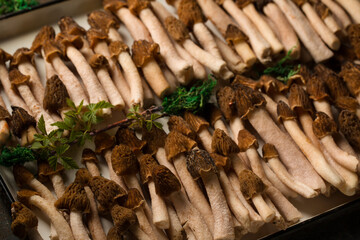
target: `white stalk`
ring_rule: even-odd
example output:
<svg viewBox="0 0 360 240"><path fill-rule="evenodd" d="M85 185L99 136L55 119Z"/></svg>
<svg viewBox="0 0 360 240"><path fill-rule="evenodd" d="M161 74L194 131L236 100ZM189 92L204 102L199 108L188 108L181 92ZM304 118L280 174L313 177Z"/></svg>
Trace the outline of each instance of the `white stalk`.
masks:
<svg viewBox="0 0 360 240"><path fill-rule="evenodd" d="M71 227L75 240L90 240L84 225L82 221L82 213L80 212L71 211L70 214L70 223Z"/></svg>
<svg viewBox="0 0 360 240"><path fill-rule="evenodd" d="M351 17L353 21L357 24L360 24L360 14L359 16L360 8L360 2L357 0L337 0L337 1L348 13Z"/></svg>
<svg viewBox="0 0 360 240"><path fill-rule="evenodd" d="M151 200L151 204L153 215L153 221L154 225L161 229L169 229L170 225L170 222L169 215L165 201L159 196L156 194L154 182L152 180L148 182L148 186Z"/></svg>

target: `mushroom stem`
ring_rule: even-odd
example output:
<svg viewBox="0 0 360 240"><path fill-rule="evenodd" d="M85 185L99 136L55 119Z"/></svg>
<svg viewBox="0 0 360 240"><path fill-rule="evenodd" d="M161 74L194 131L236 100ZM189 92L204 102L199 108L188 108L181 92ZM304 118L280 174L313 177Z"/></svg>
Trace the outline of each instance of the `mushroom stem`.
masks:
<svg viewBox="0 0 360 240"><path fill-rule="evenodd" d="M129 227L130 232L138 239L151 240L151 238L137 225L133 225Z"/></svg>
<svg viewBox="0 0 360 240"><path fill-rule="evenodd" d="M56 75L56 72L51 63L45 60L46 58L46 56L43 48L41 48L41 55L44 60L45 69L46 75L46 79L50 79L53 75Z"/></svg>
<svg viewBox="0 0 360 240"><path fill-rule="evenodd" d="M222 59L220 52L216 43L213 36L207 27L203 22L198 22L193 25L193 32L196 38L199 42L202 47L208 52L212 55L217 58Z"/></svg>
<svg viewBox="0 0 360 240"><path fill-rule="evenodd" d="M167 205L167 209L169 216L170 221L170 225L169 229L166 230L167 234L171 240L182 240L183 238L183 230L184 230L177 214L175 210L172 205L168 204Z"/></svg>
<svg viewBox="0 0 360 240"><path fill-rule="evenodd" d="M332 0L322 0L323 3L329 8L332 13L336 18L341 25L342 29L347 29L347 28L352 22L350 18L348 16L343 8L342 8L336 3Z"/></svg>
<svg viewBox="0 0 360 240"><path fill-rule="evenodd" d="M320 17L313 8L310 3L306 2L301 7L307 18L314 29L319 35L324 42L332 49L337 51L340 47L340 41L330 30L325 24Z"/></svg>
<svg viewBox="0 0 360 240"><path fill-rule="evenodd" d="M158 235L154 232L154 230L149 221L143 209L144 208L138 208L134 210L134 211L137 217L140 228L140 229L150 237L150 239L155 240L160 239Z"/></svg>
<svg viewBox="0 0 360 240"><path fill-rule="evenodd" d="M160 54L164 59L167 65L177 78L179 82L183 84L187 84L191 79L193 75L193 70L191 66L184 60L179 56L171 42L171 41L160 22L153 13L151 9L147 8L142 10L139 14L140 18L149 31L153 40L159 44L160 48Z"/></svg>
<svg viewBox="0 0 360 240"><path fill-rule="evenodd" d="M57 173L49 176L55 191L57 197L59 198L64 194L65 190L65 186L62 178L60 174Z"/></svg>
<svg viewBox="0 0 360 240"><path fill-rule="evenodd" d="M334 140L332 136L328 135L320 139L325 148L329 153L339 164L353 172L357 172L359 161L355 156L349 154L338 147Z"/></svg>
<svg viewBox="0 0 360 240"><path fill-rule="evenodd" d="M300 56L300 52L301 46L298 38L294 30L285 16L276 4L272 3L270 3L265 6L264 6L263 10L266 15L275 25L279 36L278 36L280 40L283 45L286 52L288 52L292 49L291 56L294 59L298 59Z"/></svg>
<svg viewBox="0 0 360 240"><path fill-rule="evenodd" d="M142 66L142 70L145 77L150 86L158 97L162 98L168 93L170 89L170 85L169 84L165 78L159 66L153 57L151 60L146 63Z"/></svg>
<svg viewBox="0 0 360 240"><path fill-rule="evenodd" d="M34 135L38 133L37 132L36 129L32 126L29 127L29 128L23 131L20 141L20 145L22 146L26 146L33 143L34 141Z"/></svg>
<svg viewBox="0 0 360 240"><path fill-rule="evenodd" d="M20 72L24 75L29 75L30 77L30 88L36 100L41 104L44 98L44 93L45 89L41 82L40 77L36 69L32 64L31 62L27 61L28 62L23 62L18 65L18 68Z"/></svg>
<svg viewBox="0 0 360 240"><path fill-rule="evenodd" d="M154 182L151 179L148 183L148 186L151 200L151 204L153 215L153 219L154 225L161 229L169 229L170 225L170 220L169 216L168 209L165 202L161 197L156 194Z"/></svg>
<svg viewBox="0 0 360 240"><path fill-rule="evenodd" d="M70 223L71 227L75 240L90 240L90 239L85 229L85 227L82 220L82 213L77 211L71 211L70 214Z"/></svg>
<svg viewBox="0 0 360 240"><path fill-rule="evenodd" d="M112 165L111 157L112 151L108 149L108 150L105 151L104 155L103 155L105 159L108 166L109 171L110 179L120 185L123 189L127 189L126 185L123 179L115 173L113 168Z"/></svg>
<svg viewBox="0 0 360 240"><path fill-rule="evenodd" d="M271 222L275 215L275 211L269 207L261 195L262 194L256 194L251 198L254 205L258 211L265 223Z"/></svg>
<svg viewBox="0 0 360 240"><path fill-rule="evenodd" d="M99 176L100 176L100 172L98 167L97 167L96 163L88 161L85 162L86 167L91 175L92 177Z"/></svg>
<svg viewBox="0 0 360 240"><path fill-rule="evenodd" d="M196 240L196 238L194 234L189 225L190 224L185 224L184 227L184 231L185 229L186 236L188 240Z"/></svg>
<svg viewBox="0 0 360 240"><path fill-rule="evenodd" d="M335 18L331 15L327 16L323 19L323 20L326 25L330 31L334 33L336 35L337 35L342 32L342 29L340 25L336 22Z"/></svg>
<svg viewBox="0 0 360 240"><path fill-rule="evenodd" d="M250 43L257 57L261 62L265 62L270 61L271 47L269 43L265 40L261 34L250 20L238 6L231 0L225 0L222 5L227 12L232 16L239 25L241 29L249 37Z"/></svg>
<svg viewBox="0 0 360 240"><path fill-rule="evenodd" d="M84 186L84 189L88 199L89 199L90 205L90 215L88 219L88 226L93 240L99 240L106 239L106 235L103 228L98 212L97 206L94 195L90 188L88 186Z"/></svg>
<svg viewBox="0 0 360 240"><path fill-rule="evenodd" d="M253 52L249 45L245 42L243 41L241 42L237 42L233 44L236 51L242 59L245 64L249 67L253 65L256 61L256 57Z"/></svg>
<svg viewBox="0 0 360 240"><path fill-rule="evenodd" d="M149 107L153 105L154 101L154 96L150 88L144 79L142 77L142 83L144 95L144 107Z"/></svg>
<svg viewBox="0 0 360 240"><path fill-rule="evenodd" d="M255 25L266 41L270 44L272 51L273 54L277 54L281 52L284 48L281 42L279 41L274 33L268 24L255 8L254 4L249 4L242 9L243 11L247 16Z"/></svg>
<svg viewBox="0 0 360 240"><path fill-rule="evenodd" d="M8 123L7 124L6 120L1 120L0 123L0 145L2 145L6 143L9 138L10 134L10 131Z"/></svg>
<svg viewBox="0 0 360 240"><path fill-rule="evenodd" d="M360 5L359 1L355 0L337 0L337 1L348 13L351 17L354 22L358 24L360 23L360 17L358 13L360 12Z"/></svg>
<svg viewBox="0 0 360 240"><path fill-rule="evenodd" d="M284 218L283 218L278 210L272 202L270 198L265 194L264 197L264 199L266 203L270 208L274 210L275 214L273 221L273 224L278 228L282 230L285 230L287 227L287 223L286 223Z"/></svg>
<svg viewBox="0 0 360 240"><path fill-rule="evenodd" d="M298 8L292 1L288 0L273 0L278 6L284 14L293 28L304 45L309 51L312 57L314 58L315 62L320 62L325 60L333 56L333 53L326 46L322 41L320 37L315 32L306 18Z"/></svg>

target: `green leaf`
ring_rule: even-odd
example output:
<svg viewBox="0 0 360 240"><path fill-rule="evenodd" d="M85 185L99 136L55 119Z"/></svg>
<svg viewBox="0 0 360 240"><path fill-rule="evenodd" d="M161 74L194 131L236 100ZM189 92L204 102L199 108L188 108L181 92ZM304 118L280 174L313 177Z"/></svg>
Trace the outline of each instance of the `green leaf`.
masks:
<svg viewBox="0 0 360 240"><path fill-rule="evenodd" d="M2 165L6 167L10 167L15 165L18 164L23 164L26 162L35 161L36 159L34 152L29 148L25 147L18 146L13 148L12 147L8 147L4 146L1 152L0 159L0 165Z"/></svg>
<svg viewBox="0 0 360 240"><path fill-rule="evenodd" d="M76 113L78 114L82 112L81 111L83 110L83 102L85 101L82 100L79 105L76 109Z"/></svg>
<svg viewBox="0 0 360 240"><path fill-rule="evenodd" d="M42 133L45 135L47 135L45 123L43 115L42 114L38 122L37 126L38 128L41 132Z"/></svg>
<svg viewBox="0 0 360 240"><path fill-rule="evenodd" d="M151 131L152 127L152 122L151 121L147 121L146 123L146 127L147 131Z"/></svg>
<svg viewBox="0 0 360 240"><path fill-rule="evenodd" d="M77 109L74 102L69 98L67 98L66 101L67 105L73 110L76 110Z"/></svg>
<svg viewBox="0 0 360 240"><path fill-rule="evenodd" d="M157 128L162 129L163 128L163 124L162 124L159 122L153 122L153 123Z"/></svg>
<svg viewBox="0 0 360 240"><path fill-rule="evenodd" d="M61 163L62 163L65 169L78 169L79 167L75 161L70 157L61 157L60 160L61 158Z"/></svg>
<svg viewBox="0 0 360 240"><path fill-rule="evenodd" d="M52 138L56 136L54 135L57 135L58 130L53 130L48 134L48 138Z"/></svg>
<svg viewBox="0 0 360 240"><path fill-rule="evenodd" d="M44 148L44 146L40 143L42 142L35 142L31 145L31 149L35 149L33 150Z"/></svg>
<svg viewBox="0 0 360 240"><path fill-rule="evenodd" d="M60 121L56 122L50 125L58 127L60 129L65 130L69 130L72 128L67 124L64 122L66 121ZM67 117L64 118L67 119Z"/></svg>
<svg viewBox="0 0 360 240"><path fill-rule="evenodd" d="M66 144L62 144L64 145L60 145L56 147L56 153L59 155L63 155L70 147L70 145Z"/></svg>
<svg viewBox="0 0 360 240"><path fill-rule="evenodd" d="M71 131L69 138L69 142L72 142L79 138L83 135L83 132L79 131Z"/></svg>
<svg viewBox="0 0 360 240"><path fill-rule="evenodd" d="M56 169L57 167L57 163L58 157L55 155L51 156L48 158L48 160L49 164L52 169Z"/></svg>

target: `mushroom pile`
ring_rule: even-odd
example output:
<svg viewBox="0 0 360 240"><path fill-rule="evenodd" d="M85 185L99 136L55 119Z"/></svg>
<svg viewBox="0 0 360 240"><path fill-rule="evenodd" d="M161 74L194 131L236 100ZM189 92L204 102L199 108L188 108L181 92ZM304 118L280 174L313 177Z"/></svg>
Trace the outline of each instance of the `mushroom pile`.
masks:
<svg viewBox="0 0 360 240"><path fill-rule="evenodd" d="M292 200L297 197L314 198L322 194L329 197L336 190L347 196L354 196L358 191L360 167L360 68L357 61L360 55L359 0L296 1L292 0L259 1L237 0L173 0L167 2L176 9L177 16L160 2L144 0L103 0L104 9L91 12L87 17L90 28L86 30L70 17L62 17L58 23L60 30L57 34L51 26L43 26L36 36L30 48L20 48L11 55L0 49L0 79L12 110L11 114L0 97L0 144L5 145L9 140L30 147L39 131L35 123L43 118L47 131L56 129L53 123L64 119L69 108L66 101L68 97L77 105L108 101L115 107L98 113L105 118L116 112L122 119L134 105L144 109L169 95L181 85L190 86L205 79L208 72L213 73L219 80L214 97L201 113L195 113L184 110L181 116L170 115L166 120L169 132L155 126L148 128L119 127L114 135L106 132L95 133L94 148L83 148L81 162L84 168L79 169L73 182L68 184L63 165L52 170L48 162L37 161L37 174L27 165L15 165L12 170L18 188L17 201L12 204L12 229L19 238L41 239L36 229L37 219L30 209L39 209L47 218L51 226L50 239L153 239L239 239L249 233L255 233L266 224L273 224L279 229L285 229L301 220L301 209L297 209ZM257 71L268 66L281 68L273 63L287 51L287 57L302 64L291 70L293 74L286 79ZM126 27L134 41L128 45L118 30L120 23ZM40 57L44 59L46 79L42 79L36 67ZM107 219L112 227L106 232L102 219ZM105 170L109 175L109 180L101 175ZM207 17L214 26L209 27Z"/></svg>

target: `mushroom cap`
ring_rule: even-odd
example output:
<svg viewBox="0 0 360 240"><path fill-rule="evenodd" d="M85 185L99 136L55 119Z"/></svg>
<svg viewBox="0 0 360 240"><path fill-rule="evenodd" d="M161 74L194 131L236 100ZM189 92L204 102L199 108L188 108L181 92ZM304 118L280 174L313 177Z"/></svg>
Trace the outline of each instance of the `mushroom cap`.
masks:
<svg viewBox="0 0 360 240"><path fill-rule="evenodd" d="M290 86L286 85L277 79L269 75L262 75L259 80L259 81L261 84L263 90L267 93L279 93L286 92Z"/></svg>
<svg viewBox="0 0 360 240"><path fill-rule="evenodd" d="M159 45L156 43L151 43L145 40L138 40L133 42L132 49L132 57L134 62L137 67L141 67L153 59L157 57L160 53Z"/></svg>
<svg viewBox="0 0 360 240"><path fill-rule="evenodd" d="M262 84L260 81L256 81L242 75L236 75L236 76L232 83L233 85L240 84L248 87L254 90L256 90L260 88Z"/></svg>
<svg viewBox="0 0 360 240"><path fill-rule="evenodd" d="M127 0L128 7L129 9L133 14L138 15L142 10L150 7L150 1L146 0Z"/></svg>
<svg viewBox="0 0 360 240"><path fill-rule="evenodd" d="M237 6L241 9L254 2L256 1L254 0L236 0L235 2Z"/></svg>
<svg viewBox="0 0 360 240"><path fill-rule="evenodd" d="M209 127L209 123L203 118L192 113L188 111L187 110L184 114L184 118L185 120L196 133L200 132L203 128L207 129Z"/></svg>
<svg viewBox="0 0 360 240"><path fill-rule="evenodd" d="M31 209L33 207L31 203L30 198L33 196L39 196L39 193L36 192L31 190L26 189L22 189L18 191L17 192L17 197L18 201L25 205L27 207Z"/></svg>
<svg viewBox="0 0 360 240"><path fill-rule="evenodd" d="M105 152L106 150L110 150L115 144L116 141L114 136L110 136L109 134L105 133L101 133L96 135L94 140L95 146L95 153L97 154L101 154Z"/></svg>
<svg viewBox="0 0 360 240"><path fill-rule="evenodd" d="M297 117L296 115L285 102L281 101L279 101L277 107L278 120L280 121L291 120L296 119Z"/></svg>
<svg viewBox="0 0 360 240"><path fill-rule="evenodd" d="M27 48L23 47L16 50L12 57L10 64L10 66L11 68L16 67L20 64L24 62L30 62L34 65L35 64L34 59L34 52Z"/></svg>
<svg viewBox="0 0 360 240"><path fill-rule="evenodd" d="M84 186L88 186L92 178L92 177L89 171L85 168L80 168L76 173L76 177L74 181L75 182L82 184Z"/></svg>
<svg viewBox="0 0 360 240"><path fill-rule="evenodd" d="M166 197L171 195L174 192L180 191L181 187L180 181L177 178L168 168L162 165L157 165L153 167L152 173L152 177L155 185L156 194L162 197Z"/></svg>
<svg viewBox="0 0 360 240"><path fill-rule="evenodd" d="M243 129L239 131L238 136L238 144L240 151L240 152L244 152L251 147L259 148L258 147L258 143L256 137L249 132L248 130L244 129Z"/></svg>
<svg viewBox="0 0 360 240"><path fill-rule="evenodd" d="M0 120L4 120L9 121L11 118L11 116L7 110L7 109L2 106L0 106Z"/></svg>
<svg viewBox="0 0 360 240"><path fill-rule="evenodd" d="M267 143L265 144L264 144L262 149L263 157L266 160L273 158L278 158L279 156L278 152L276 148L273 144Z"/></svg>
<svg viewBox="0 0 360 240"><path fill-rule="evenodd" d="M7 61L12 59L12 56L8 53L2 49L0 47L0 63L2 63L2 64L6 62L7 62Z"/></svg>
<svg viewBox="0 0 360 240"><path fill-rule="evenodd" d="M36 121L32 116L27 113L27 111L20 107L14 107L13 105L12 110L13 110L12 113L10 121L10 125L11 129L15 136L19 137L20 138L23 131L27 129L31 126L36 127Z"/></svg>
<svg viewBox="0 0 360 240"><path fill-rule="evenodd" d="M90 203L89 199L88 199L83 185L77 182L73 182L75 183L70 184L65 190L64 194L54 203L55 207L60 210L67 210L77 212L86 213L90 213Z"/></svg>
<svg viewBox="0 0 360 240"><path fill-rule="evenodd" d="M167 122L170 131L176 131L192 139L194 139L196 138L196 134L192 129L190 126L182 117L173 115L169 118L168 123Z"/></svg>
<svg viewBox="0 0 360 240"><path fill-rule="evenodd" d="M45 40L43 47L43 48L45 55L45 59L47 62L51 62L51 58L54 56L62 56L63 54L63 53L59 47L58 48L57 44L54 39L48 39L50 40Z"/></svg>
<svg viewBox="0 0 360 240"><path fill-rule="evenodd" d="M128 189L127 197L126 197L121 205L124 207L134 210L142 207L145 201L138 189L134 188L129 188L131 189Z"/></svg>
<svg viewBox="0 0 360 240"><path fill-rule="evenodd" d="M360 92L360 67L353 63L349 61L347 61L341 66L341 70L340 75L346 83L349 90L352 95L356 97Z"/></svg>
<svg viewBox="0 0 360 240"><path fill-rule="evenodd" d="M135 131L132 130L128 128L119 128L116 133L115 136L117 144L123 144L128 146L131 150L135 152L137 151L141 151L141 150L146 144L146 142L142 140L139 139L136 135Z"/></svg>
<svg viewBox="0 0 360 240"><path fill-rule="evenodd" d="M357 58L359 59L360 57L360 24L352 24L347 27L347 29L348 37L355 53Z"/></svg>
<svg viewBox="0 0 360 240"><path fill-rule="evenodd" d="M220 109L224 115L226 119L230 120L229 119L233 116L236 115L236 108L235 101L236 103L235 90L228 86L225 86L218 91L216 95L218 104Z"/></svg>
<svg viewBox="0 0 360 240"><path fill-rule="evenodd" d="M222 130L220 129L215 129L214 133L213 133L211 146L212 150L212 152L217 153L221 155L226 156L230 155L232 153L238 153L240 150L236 143Z"/></svg>
<svg viewBox="0 0 360 240"><path fill-rule="evenodd" d="M249 170L245 169L239 174L240 185L241 191L246 199L248 200L252 198L255 194L260 194L265 190L265 186L261 179L253 172Z"/></svg>
<svg viewBox="0 0 360 240"><path fill-rule="evenodd" d="M59 27L61 31L61 32L65 32L68 34L75 35L84 36L86 32L86 30L75 22L73 18L69 16L64 16L63 18L62 16L58 22Z"/></svg>
<svg viewBox="0 0 360 240"><path fill-rule="evenodd" d="M112 151L111 158L112 165L114 170L116 174L121 176L125 175L129 175L138 173L139 169L139 165L136 156L132 150L131 149L131 148L126 145L122 144L115 146Z"/></svg>
<svg viewBox="0 0 360 240"><path fill-rule="evenodd" d="M12 221L11 225L11 229L13 233L13 234L21 239L25 238L29 229L36 228L38 225L38 220L36 216L31 210L21 203L17 201L16 201L11 204Z"/></svg>
<svg viewBox="0 0 360 240"><path fill-rule="evenodd" d="M319 1L317 1L317 2L313 4L314 9L320 18L323 20L328 16L330 15L330 11L328 7L326 5Z"/></svg>
<svg viewBox="0 0 360 240"><path fill-rule="evenodd" d="M160 129L156 127L152 127L150 131L149 131L145 128L142 129L142 140L146 142L146 144L144 152L145 152L152 155L157 153L158 148L161 148L165 146L165 140L167 136L167 135L163 129Z"/></svg>
<svg viewBox="0 0 360 240"><path fill-rule="evenodd" d="M107 236L106 240L123 240L122 233L122 231L118 230L119 229L115 226L114 226L110 228L107 234Z"/></svg>
<svg viewBox="0 0 360 240"><path fill-rule="evenodd" d="M230 157L225 156L215 153L210 153L210 155L214 162L217 168L218 167L223 167L225 171L229 171L231 168L231 162L229 158Z"/></svg>
<svg viewBox="0 0 360 240"><path fill-rule="evenodd" d="M83 44L83 41L81 36L77 35L70 35L69 33L65 32L60 32L56 35L55 40L57 42L57 46L60 48L63 53L66 53L66 50L68 46L73 46L78 49L82 48Z"/></svg>
<svg viewBox="0 0 360 240"><path fill-rule="evenodd" d="M123 7L126 7L127 5L127 3L119 0L103 0L102 3L105 10L115 13L118 10Z"/></svg>
<svg viewBox="0 0 360 240"><path fill-rule="evenodd" d="M92 28L101 29L107 33L108 33L109 29L112 28L118 29L120 27L119 23L115 17L108 12L97 10L95 10L88 15L88 22L89 24Z"/></svg>
<svg viewBox="0 0 360 240"><path fill-rule="evenodd" d="M248 38L236 25L230 24L227 27L225 34L225 38L228 44L231 45L242 42L246 42L248 39Z"/></svg>
<svg viewBox="0 0 360 240"><path fill-rule="evenodd" d="M217 173L217 169L213 159L212 159L210 155L207 151L199 149L192 149L188 155L187 156L186 160L187 168L192 177L196 180L203 176L205 176L208 174L215 174Z"/></svg>
<svg viewBox="0 0 360 240"><path fill-rule="evenodd" d="M343 110L339 115L338 122L340 131L344 134L346 138L355 148L360 149L360 121L358 117L357 117L355 113L345 110Z"/></svg>
<svg viewBox="0 0 360 240"><path fill-rule="evenodd" d="M178 19L172 16L170 16L165 19L164 25L167 30L167 31L174 40L181 43L185 40L190 38L189 32L184 23Z"/></svg>
<svg viewBox="0 0 360 240"><path fill-rule="evenodd" d="M200 7L195 0L181 0L178 6L177 11L180 20L184 23L187 28L192 29L194 24L197 23L205 22L206 20L205 16L203 15Z"/></svg>
<svg viewBox="0 0 360 240"><path fill-rule="evenodd" d="M258 107L262 107L262 106L266 105L266 101L259 91L254 90L248 87L241 84L232 84L233 87L235 91L235 96L236 106L238 114L239 117L243 119L244 118L252 111Z"/></svg>
<svg viewBox="0 0 360 240"><path fill-rule="evenodd" d="M289 96L288 98L289 104L292 110L298 109L304 111L308 112L312 115L314 112L314 110L311 102L308 95L304 89L300 86L297 84L292 84L289 92Z"/></svg>
<svg viewBox="0 0 360 240"><path fill-rule="evenodd" d="M95 54L92 56L91 57L89 61L89 64L92 68L96 70L101 68L102 67L108 67L109 64L105 56L104 56L100 54Z"/></svg>
<svg viewBox="0 0 360 240"><path fill-rule="evenodd" d="M111 214L114 224L117 229L118 232L123 233L131 226L135 224L136 224L137 220L136 214L130 209L119 205L114 205L111 209Z"/></svg>
<svg viewBox="0 0 360 240"><path fill-rule="evenodd" d="M178 155L189 151L194 147L198 144L197 143L191 139L176 131L170 131L170 132L167 137L165 143L165 150L167 158L170 161Z"/></svg>
<svg viewBox="0 0 360 240"><path fill-rule="evenodd" d="M113 181L100 176L96 176L91 179L89 183L89 187L90 187L100 205L106 209L109 209L112 205L113 207L114 201L115 201L120 198L122 198L127 195L126 194L125 190L119 185Z"/></svg>
<svg viewBox="0 0 360 240"><path fill-rule="evenodd" d="M211 120L209 121L212 127L214 127L214 126L217 121L222 119L222 113L219 108L218 108L214 105L213 104L209 104L207 108L208 109L207 113L208 113L207 119Z"/></svg>
<svg viewBox="0 0 360 240"><path fill-rule="evenodd" d="M336 99L341 96L348 96L350 95L349 90L348 90L340 76L330 69L321 64L319 64L315 66L314 71L318 73L323 76L323 81L325 81L328 90L332 99Z"/></svg>
<svg viewBox="0 0 360 240"><path fill-rule="evenodd" d="M323 79L324 75L322 74L321 76L319 73L315 72L307 82L306 86L306 90L309 95L310 98L314 100L319 100L328 99L329 97L328 92L327 94L327 89L325 81Z"/></svg>
<svg viewBox="0 0 360 240"><path fill-rule="evenodd" d="M153 167L158 165L158 164L154 158L149 154L143 154L139 159L140 173L140 177L143 184L148 183L152 178L152 171Z"/></svg>
<svg viewBox="0 0 360 240"><path fill-rule="evenodd" d="M43 103L44 109L45 109L53 113L61 112L64 109L69 108L65 99L70 98L67 90L65 86L58 76L59 75L53 75L51 78L46 81L46 85L44 95Z"/></svg>
<svg viewBox="0 0 360 240"><path fill-rule="evenodd" d="M299 70L298 73L290 77L287 83L288 86L291 86L293 82L296 82L301 85L306 84L306 83L309 79L311 76L310 70L305 65L301 65Z"/></svg>
<svg viewBox="0 0 360 240"><path fill-rule="evenodd" d="M24 166L20 165L15 165L13 168L13 175L16 183L20 188L24 188L29 185L27 184L34 179L34 175L27 169Z"/></svg>
<svg viewBox="0 0 360 240"><path fill-rule="evenodd" d="M336 107L342 110L347 110L352 112L356 112L356 111L360 106L358 102L355 98L348 96L341 96L337 98L336 97L335 103Z"/></svg>
<svg viewBox="0 0 360 240"><path fill-rule="evenodd" d="M317 114L316 112L316 118L313 122L312 127L313 127L313 131L316 137L320 139L328 135L332 135L332 134L337 132L337 126L334 120L329 117L326 113L322 112L318 112Z"/></svg>
<svg viewBox="0 0 360 240"><path fill-rule="evenodd" d="M31 50L38 53L39 54L41 54L41 50L47 40L54 39L55 37L55 30L52 28L54 27L48 26L47 25L42 27L32 43Z"/></svg>
<svg viewBox="0 0 360 240"><path fill-rule="evenodd" d="M99 161L94 151L88 148L84 148L82 154L82 156L81 163L84 164L87 162L93 162L97 164Z"/></svg>
<svg viewBox="0 0 360 240"><path fill-rule="evenodd" d="M97 43L101 41L107 41L108 37L107 33L103 30L101 29L89 28L86 33L87 39L91 48L94 48Z"/></svg>
<svg viewBox="0 0 360 240"><path fill-rule="evenodd" d="M109 45L109 49L112 58L116 58L123 52L129 52L129 47L124 42L120 41L112 41Z"/></svg>
<svg viewBox="0 0 360 240"><path fill-rule="evenodd" d="M15 91L17 91L17 86L23 85L25 84L27 85L29 83L30 77L29 75L23 75L18 69L14 68L9 73L9 77L11 84L11 88Z"/></svg>
<svg viewBox="0 0 360 240"><path fill-rule="evenodd" d="M64 167L59 163L56 164L56 168L55 170L51 167L50 166L48 161L39 160L37 161L38 171L38 180L41 182L46 182L49 180L49 176L56 175L54 174L59 174L64 171Z"/></svg>

